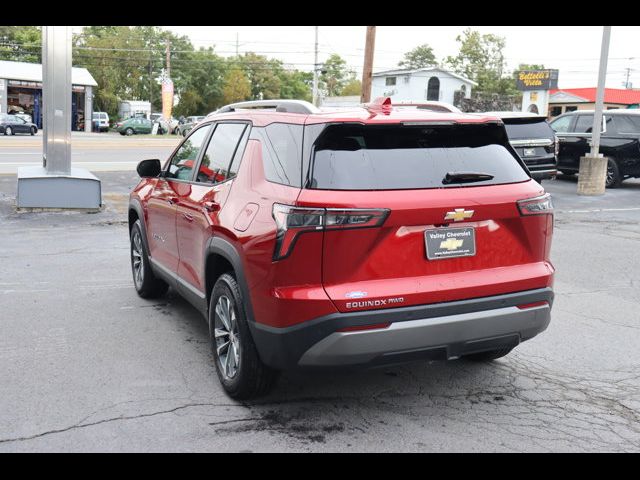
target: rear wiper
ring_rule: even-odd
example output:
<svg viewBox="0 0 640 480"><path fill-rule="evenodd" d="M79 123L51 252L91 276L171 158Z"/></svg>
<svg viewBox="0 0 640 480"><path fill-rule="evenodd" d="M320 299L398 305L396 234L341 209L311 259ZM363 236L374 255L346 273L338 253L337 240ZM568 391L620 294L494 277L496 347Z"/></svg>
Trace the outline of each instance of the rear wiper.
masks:
<svg viewBox="0 0 640 480"><path fill-rule="evenodd" d="M485 181L490 180L494 178L494 176L486 173L476 172L448 172L445 176L442 181L443 184L460 183L468 183Z"/></svg>

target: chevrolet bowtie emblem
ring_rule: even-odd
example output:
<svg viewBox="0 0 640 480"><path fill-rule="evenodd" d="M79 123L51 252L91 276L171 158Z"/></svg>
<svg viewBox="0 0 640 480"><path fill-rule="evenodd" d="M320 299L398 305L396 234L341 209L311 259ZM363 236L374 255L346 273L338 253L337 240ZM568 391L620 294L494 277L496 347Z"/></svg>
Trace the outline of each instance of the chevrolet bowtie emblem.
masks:
<svg viewBox="0 0 640 480"><path fill-rule="evenodd" d="M447 212L444 218L446 220L461 221L472 217L474 213L474 210L466 210L462 208L458 208L453 211Z"/></svg>
<svg viewBox="0 0 640 480"><path fill-rule="evenodd" d="M441 242L440 245L440 249L445 249L450 251L458 248L463 245L463 240L458 240L453 238L449 238L446 240Z"/></svg>

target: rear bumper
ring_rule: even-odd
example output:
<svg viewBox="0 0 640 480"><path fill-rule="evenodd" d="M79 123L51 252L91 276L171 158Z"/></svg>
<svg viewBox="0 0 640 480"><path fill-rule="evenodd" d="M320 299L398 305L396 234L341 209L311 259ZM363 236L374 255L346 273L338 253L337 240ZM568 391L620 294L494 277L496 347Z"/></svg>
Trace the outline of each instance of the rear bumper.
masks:
<svg viewBox="0 0 640 480"><path fill-rule="evenodd" d="M302 367L326 367L389 364L419 359L448 359L467 354L514 346L544 331L549 324L554 292L549 288L539 289L496 296L437 304L359 312L334 314L287 328L273 328L256 323L252 325L254 340L263 361L274 368L283 369ZM337 331L346 327L376 324L391 321L391 326L383 329L342 332ZM545 301L549 304L521 310L517 306Z"/></svg>

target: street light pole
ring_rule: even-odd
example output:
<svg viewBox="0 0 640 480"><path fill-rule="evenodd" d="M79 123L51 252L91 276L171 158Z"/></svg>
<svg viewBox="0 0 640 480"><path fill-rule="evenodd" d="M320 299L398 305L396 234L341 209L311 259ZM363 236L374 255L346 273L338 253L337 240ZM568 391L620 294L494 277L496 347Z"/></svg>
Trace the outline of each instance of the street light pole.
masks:
<svg viewBox="0 0 640 480"><path fill-rule="evenodd" d="M607 67L611 28L610 26L603 26L603 33L600 60L598 80L596 102L594 116L594 121L592 129L592 133L591 156L596 158L599 154L599 150L602 124L602 117Z"/></svg>
<svg viewBox="0 0 640 480"><path fill-rule="evenodd" d="M581 195L601 195L605 193L606 183L607 167L608 159L603 157L599 152L601 132L603 123L603 109L607 67L611 30L611 26L604 26L603 28L596 100L592 130L591 151L588 155L580 159L579 177L578 184L577 193Z"/></svg>

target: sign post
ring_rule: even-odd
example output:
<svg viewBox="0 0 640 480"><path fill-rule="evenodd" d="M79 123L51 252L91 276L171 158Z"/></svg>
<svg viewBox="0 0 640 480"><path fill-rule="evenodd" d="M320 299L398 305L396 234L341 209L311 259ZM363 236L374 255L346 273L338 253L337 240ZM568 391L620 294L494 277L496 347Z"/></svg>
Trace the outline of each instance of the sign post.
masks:
<svg viewBox="0 0 640 480"><path fill-rule="evenodd" d="M43 26L42 31L43 84L43 167L22 167L18 169L17 208L23 208L88 209L95 210L101 208L101 182L87 170L71 167L71 120L72 98L71 28L66 26Z"/></svg>
<svg viewBox="0 0 640 480"><path fill-rule="evenodd" d="M557 88L559 70L547 69L545 70L534 70L518 71L516 75L516 85L517 89L523 92L522 107L522 111L546 116L548 113L549 90Z"/></svg>

